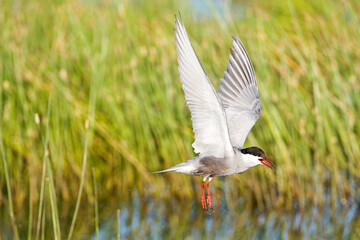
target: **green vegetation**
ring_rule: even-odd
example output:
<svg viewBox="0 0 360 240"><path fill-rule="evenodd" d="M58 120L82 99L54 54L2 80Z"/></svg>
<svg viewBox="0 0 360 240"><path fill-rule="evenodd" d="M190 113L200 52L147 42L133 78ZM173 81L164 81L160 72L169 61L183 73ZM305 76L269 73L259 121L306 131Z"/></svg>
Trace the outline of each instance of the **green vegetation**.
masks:
<svg viewBox="0 0 360 240"><path fill-rule="evenodd" d="M360 47L360 2L355 0L333 1L265 1L259 0L246 3L233 3L233 8L225 8L224 16L214 13L216 17L195 17L189 6L177 2L151 1L43 1L1 1L0 8L0 140L1 145L0 192L1 219L11 218L11 236L18 239L18 222L22 223L21 237L26 232L28 238L45 236L47 227L55 239L71 237L73 229L92 227L98 233L98 204L123 202L134 197L133 193L169 201L175 197L176 201L189 203L193 199L200 199L200 179L179 174L150 175L150 172L167 168L194 156L192 147L193 137L190 115L185 103L177 68L173 30L174 14L180 10L195 51L216 88L227 64L232 34L238 35L248 50L256 72L264 112L251 132L245 146L255 145L264 149L268 157L277 164L276 173L260 167L240 175L226 178L226 182L215 180L213 185L215 198L224 194L224 185L228 190L227 199L244 198L247 208L271 209L293 209L295 202L299 210L313 206L323 206L326 200L334 210L339 202L345 206L359 190L360 158ZM79 216L88 218L87 222L79 221ZM115 218L118 206L111 210Z"/></svg>

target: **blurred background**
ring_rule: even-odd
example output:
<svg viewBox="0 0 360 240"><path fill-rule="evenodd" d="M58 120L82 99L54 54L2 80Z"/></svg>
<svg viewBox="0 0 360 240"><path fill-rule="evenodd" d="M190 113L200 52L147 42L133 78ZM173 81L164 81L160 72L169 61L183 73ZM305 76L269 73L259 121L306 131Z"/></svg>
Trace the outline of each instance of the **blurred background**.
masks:
<svg viewBox="0 0 360 240"><path fill-rule="evenodd" d="M226 1L197 0L193 1L88 0L64 1L42 0L38 1L0 0L0 144L1 155L0 174L0 239L120 239L360 239L359 187L360 158L360 79L360 2L355 0L329 1L282 0ZM258 81L263 113L248 137L244 147L259 146L277 166L276 172L260 166L242 174L213 180L210 186L214 208L213 212L204 212L201 207L200 178L174 173L151 175L153 171L162 170L195 156L191 145L194 140L190 113L185 103L177 68L177 58L173 32L175 15L180 11L191 41L201 63L216 89L227 65L232 35L236 34L243 42L253 63Z"/></svg>

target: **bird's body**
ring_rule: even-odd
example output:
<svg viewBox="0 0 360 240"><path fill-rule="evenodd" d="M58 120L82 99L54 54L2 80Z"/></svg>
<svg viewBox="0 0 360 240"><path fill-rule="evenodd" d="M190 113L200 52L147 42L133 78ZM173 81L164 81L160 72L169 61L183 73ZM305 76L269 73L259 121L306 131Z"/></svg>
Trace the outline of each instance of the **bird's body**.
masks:
<svg viewBox="0 0 360 240"><path fill-rule="evenodd" d="M229 63L222 79L217 93L203 69L192 47L183 23L176 17L175 41L178 55L179 70L187 105L191 111L195 141L192 145L198 156L165 170L155 173L170 172L176 172L203 177L202 190L202 204L203 208L211 207L211 198L208 185L213 177L233 175L244 172L257 165L262 164L272 168L270 164L275 165L267 159L264 152L257 147L244 148L244 143L248 134L260 116L262 111L256 78L250 59L243 45L237 36L233 36L233 47L229 56ZM205 184L208 193L206 202L203 187L206 179L210 180Z"/></svg>
<svg viewBox="0 0 360 240"><path fill-rule="evenodd" d="M236 174L244 172L253 167L262 163L259 161L246 161L248 155L241 152L241 149L234 148L234 155L230 157L223 158L219 158L212 156L197 156L177 165L165 170L157 172L155 173L170 172L176 172L183 173L196 176L201 176L205 178L209 178L221 176L227 176Z"/></svg>

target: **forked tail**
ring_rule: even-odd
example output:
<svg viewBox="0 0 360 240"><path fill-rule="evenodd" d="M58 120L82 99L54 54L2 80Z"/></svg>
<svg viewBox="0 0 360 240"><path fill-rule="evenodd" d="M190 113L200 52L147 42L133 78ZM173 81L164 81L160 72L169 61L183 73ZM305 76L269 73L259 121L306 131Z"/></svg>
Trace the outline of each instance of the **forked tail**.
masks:
<svg viewBox="0 0 360 240"><path fill-rule="evenodd" d="M183 170L181 169L185 167L181 166L182 162L181 164L179 164L170 168L160 171L152 172L151 174L161 173L170 172L183 172L180 170Z"/></svg>
<svg viewBox="0 0 360 240"><path fill-rule="evenodd" d="M197 161L196 157L189 160L172 167L161 171L153 172L152 173L152 174L168 172L176 172L188 174L193 175L194 171L195 171L198 164L197 165Z"/></svg>

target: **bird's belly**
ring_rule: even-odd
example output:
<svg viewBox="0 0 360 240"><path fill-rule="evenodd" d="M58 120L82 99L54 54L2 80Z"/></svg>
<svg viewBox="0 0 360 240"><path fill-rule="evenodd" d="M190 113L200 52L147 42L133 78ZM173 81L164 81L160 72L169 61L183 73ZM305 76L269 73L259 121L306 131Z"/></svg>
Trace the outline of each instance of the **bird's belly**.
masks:
<svg viewBox="0 0 360 240"><path fill-rule="evenodd" d="M223 159L212 157L204 157L199 160L199 165L197 169L195 170L193 175L204 176L212 177L219 176L224 176L236 174L232 171L231 167L226 160L227 159Z"/></svg>

